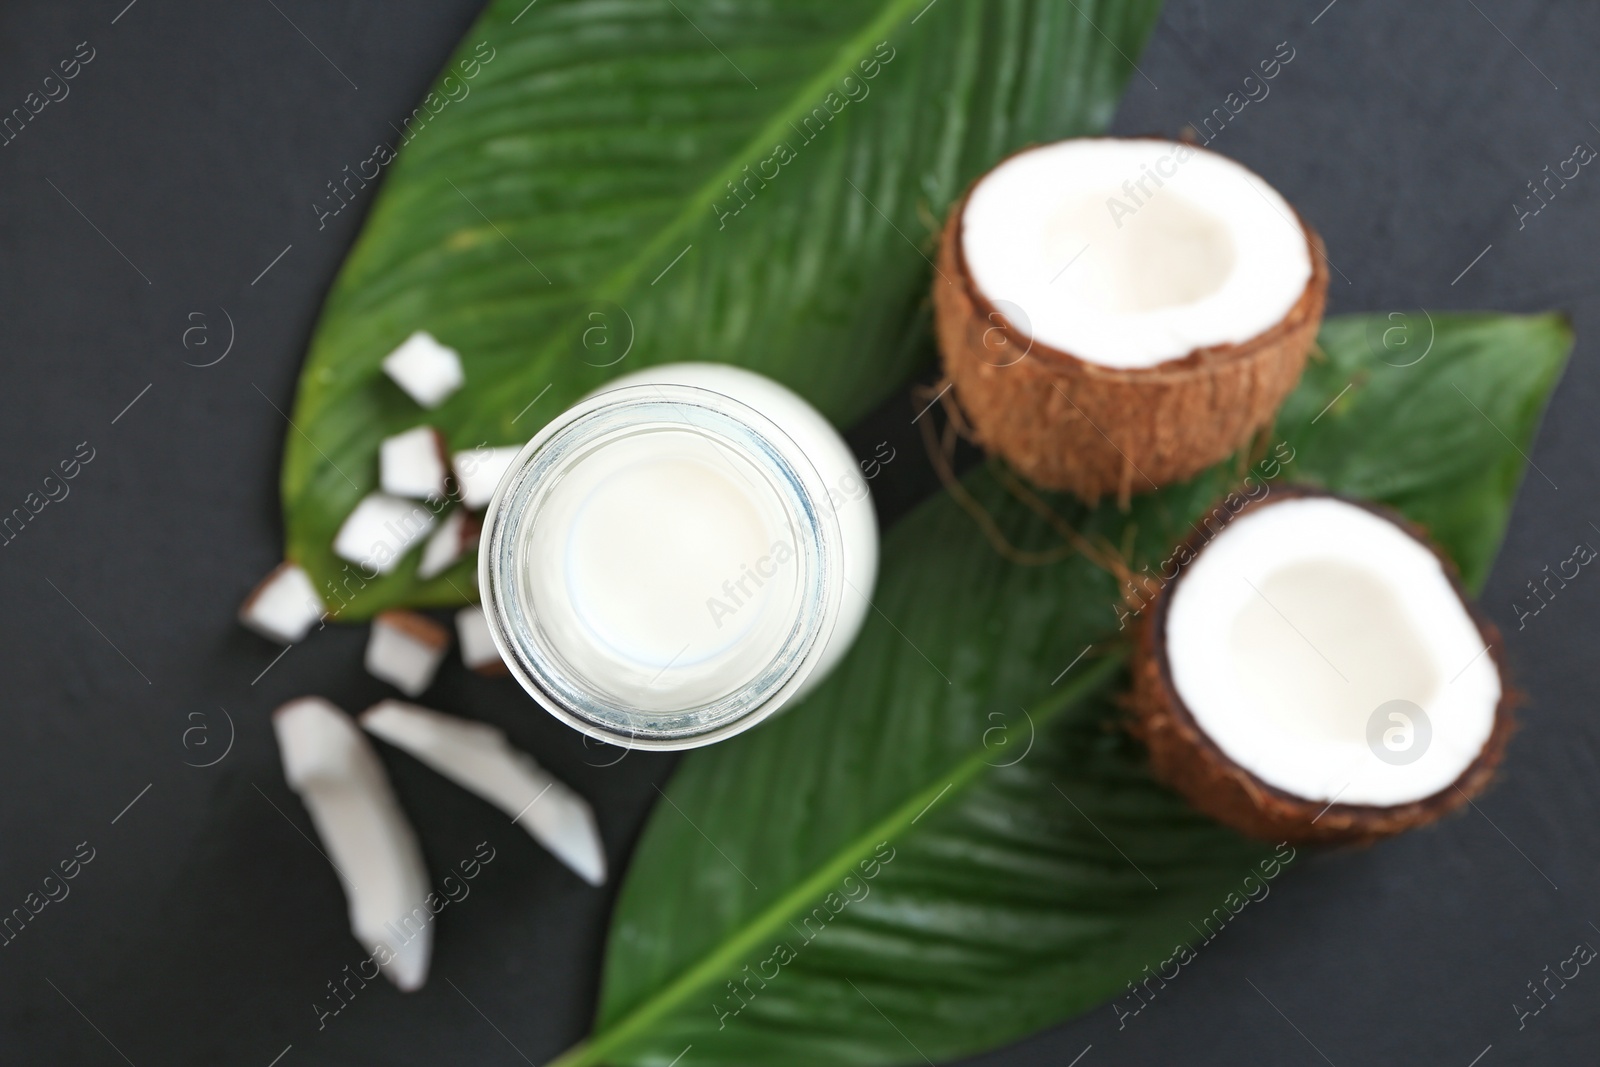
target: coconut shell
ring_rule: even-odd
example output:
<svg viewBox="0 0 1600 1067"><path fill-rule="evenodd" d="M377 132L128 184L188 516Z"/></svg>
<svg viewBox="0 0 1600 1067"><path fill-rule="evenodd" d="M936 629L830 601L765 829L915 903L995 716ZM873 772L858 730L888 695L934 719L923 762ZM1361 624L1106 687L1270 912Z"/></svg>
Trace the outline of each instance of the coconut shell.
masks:
<svg viewBox="0 0 1600 1067"><path fill-rule="evenodd" d="M1191 477L1247 445L1253 435L1272 422L1281 403L1297 383L1322 318L1329 275L1319 236L1296 215L1311 250L1312 274L1300 298L1278 323L1243 343L1202 348L1150 368L1112 368L1094 364L1028 337L979 291L966 264L960 235L969 190L950 212L943 232L933 290L937 335L946 374L979 442L1040 486L1070 491L1090 503L1113 493L1121 499Z"/></svg>
<svg viewBox="0 0 1600 1067"><path fill-rule="evenodd" d="M1516 696L1508 684L1503 643L1498 631L1469 600L1454 568L1418 527L1386 509L1330 493L1294 487L1275 487L1271 494L1232 513L1229 520L1286 497L1329 496L1360 506L1402 527L1436 553L1482 637L1501 679L1502 694L1491 734L1477 757L1450 786L1417 801L1391 807L1326 802L1299 797L1264 782L1232 760L1200 728L1173 684L1165 647L1165 624L1173 594L1185 575L1182 570L1156 596L1140 627L1128 703L1134 717L1129 727L1147 746L1155 775L1202 812L1248 836L1269 842L1328 843L1368 842L1435 821L1483 791L1494 776L1515 726L1513 712ZM1216 534L1204 536L1202 528L1186 541L1196 556ZM1230 515L1224 506L1212 512Z"/></svg>

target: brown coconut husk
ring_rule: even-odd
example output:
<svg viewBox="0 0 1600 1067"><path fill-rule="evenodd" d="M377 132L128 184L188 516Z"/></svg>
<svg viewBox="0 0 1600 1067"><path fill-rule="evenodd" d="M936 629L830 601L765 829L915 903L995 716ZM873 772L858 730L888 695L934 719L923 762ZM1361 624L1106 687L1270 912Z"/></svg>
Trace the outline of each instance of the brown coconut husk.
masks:
<svg viewBox="0 0 1600 1067"><path fill-rule="evenodd" d="M1297 383L1322 319L1329 274L1318 234L1296 214L1311 251L1312 274L1300 298L1278 323L1244 343L1203 348L1151 368L1117 369L1094 364L1030 338L1008 320L973 282L962 248L960 228L970 189L950 211L943 231L933 291L937 334L945 371L980 443L1041 487L1068 490L1092 504L1105 495L1116 494L1119 500L1191 477L1247 445L1253 435L1272 422L1281 403Z"/></svg>
<svg viewBox="0 0 1600 1067"><path fill-rule="evenodd" d="M1433 822L1483 791L1494 777L1515 726L1513 709L1518 700L1508 681L1503 643L1497 628L1481 614L1462 588L1456 569L1418 527L1389 510L1332 493L1297 487L1275 487L1271 494L1238 510L1229 520L1287 497L1332 497L1360 506L1399 526L1430 548L1443 564L1457 594L1473 620L1500 675L1502 692L1491 734L1478 756L1450 786L1420 800L1392 807L1310 801L1264 783L1225 754L1200 728L1173 685L1165 649L1165 624L1172 597L1185 572L1181 571L1159 592L1140 629L1132 670L1132 689L1127 702L1134 716L1129 728L1148 746L1154 774L1199 810L1247 836L1270 842L1311 843L1367 842ZM1212 538L1196 531L1186 543L1196 556Z"/></svg>

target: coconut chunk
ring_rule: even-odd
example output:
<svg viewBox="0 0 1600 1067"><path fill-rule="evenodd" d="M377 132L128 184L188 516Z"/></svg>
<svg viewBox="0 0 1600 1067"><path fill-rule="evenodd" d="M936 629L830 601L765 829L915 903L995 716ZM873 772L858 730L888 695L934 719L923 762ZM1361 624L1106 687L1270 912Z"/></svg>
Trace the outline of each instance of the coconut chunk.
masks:
<svg viewBox="0 0 1600 1067"><path fill-rule="evenodd" d="M480 510L488 505L501 479L521 450L521 445L496 448L483 447L455 453L453 463L463 504L472 510Z"/></svg>
<svg viewBox="0 0 1600 1067"><path fill-rule="evenodd" d="M382 361L383 371L423 408L435 408L464 383L464 374L458 353L453 349L443 345L426 331L416 331Z"/></svg>
<svg viewBox="0 0 1600 1067"><path fill-rule="evenodd" d="M450 634L446 628L428 617L411 611L393 610L380 613L374 618L365 654L365 668L374 676L393 685L407 696L417 697L430 686L450 646Z"/></svg>
<svg viewBox="0 0 1600 1067"><path fill-rule="evenodd" d="M1133 701L1157 774L1206 812L1248 834L1274 841L1342 841L1371 839L1432 821L1484 788L1500 758L1512 725L1497 633L1476 614L1438 551L1395 517L1374 507L1311 490L1279 488L1255 505L1217 506L1173 557L1178 572L1158 595L1145 623Z"/></svg>
<svg viewBox="0 0 1600 1067"><path fill-rule="evenodd" d="M433 500L442 498L446 495L449 460L443 436L431 426L421 426L384 439L380 447L380 486L384 492L397 496Z"/></svg>
<svg viewBox="0 0 1600 1067"><path fill-rule="evenodd" d="M479 605L470 605L457 612L455 621L463 662L469 669L486 676L503 676L509 674L509 669L502 658L494 642L485 613Z"/></svg>
<svg viewBox="0 0 1600 1067"><path fill-rule="evenodd" d="M291 562L282 562L253 589L241 606L238 617L242 624L263 637L284 644L298 643L323 616L326 609L309 576L300 566Z"/></svg>
<svg viewBox="0 0 1600 1067"><path fill-rule="evenodd" d="M465 509L457 509L446 516L425 546L418 570L418 577L425 579L433 578L447 570L464 556L477 549L482 527L481 518Z"/></svg>
<svg viewBox="0 0 1600 1067"><path fill-rule="evenodd" d="M335 553L342 558L384 574L391 572L410 548L428 534L436 522L436 515L420 503L373 491L363 498L341 526L334 543Z"/></svg>
<svg viewBox="0 0 1600 1067"><path fill-rule="evenodd" d="M323 698L305 697L280 706L272 715L286 781L302 800L345 891L352 932L393 984L403 991L415 991L425 983L431 952L432 914L426 904L430 889L418 841L395 796L372 745L347 714Z"/></svg>
<svg viewBox="0 0 1600 1067"><path fill-rule="evenodd" d="M494 727L393 700L383 701L366 710L359 719L364 729L413 755L436 771L506 812L543 846L587 882L598 887L606 878L605 855L593 811L587 801L536 763L529 755L511 746L502 731Z"/></svg>

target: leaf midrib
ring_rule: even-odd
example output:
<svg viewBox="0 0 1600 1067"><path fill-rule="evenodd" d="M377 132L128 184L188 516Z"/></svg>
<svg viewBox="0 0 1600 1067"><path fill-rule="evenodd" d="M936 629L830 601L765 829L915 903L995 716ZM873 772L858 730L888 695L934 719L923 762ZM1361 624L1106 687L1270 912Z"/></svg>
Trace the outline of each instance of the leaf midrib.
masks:
<svg viewBox="0 0 1600 1067"><path fill-rule="evenodd" d="M831 858L816 867L811 875L751 919L657 993L649 997L598 1036L580 1043L549 1063L545 1067L581 1067L592 1064L687 999L695 991L714 981L729 966L800 910L809 906L877 844L894 838L929 811L945 806L988 765L986 749L970 753L946 773L933 776L928 784L867 829L841 846ZM1113 652L1087 668L1076 681L1029 714L1037 725L1049 722L1104 683L1124 663L1123 653Z"/></svg>

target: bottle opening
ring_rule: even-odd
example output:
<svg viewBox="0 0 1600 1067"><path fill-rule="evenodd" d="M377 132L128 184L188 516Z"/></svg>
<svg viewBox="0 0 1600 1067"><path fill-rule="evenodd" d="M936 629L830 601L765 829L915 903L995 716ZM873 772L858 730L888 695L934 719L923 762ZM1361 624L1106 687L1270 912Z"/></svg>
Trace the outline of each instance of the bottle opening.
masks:
<svg viewBox="0 0 1600 1067"><path fill-rule="evenodd" d="M721 394L697 387L652 385L616 389L579 404L550 425L526 446L490 504L481 568L486 611L503 654L527 690L558 717L605 740L648 747L687 747L738 732L776 710L813 668L839 611L839 528L819 476L795 444L761 414Z"/></svg>

